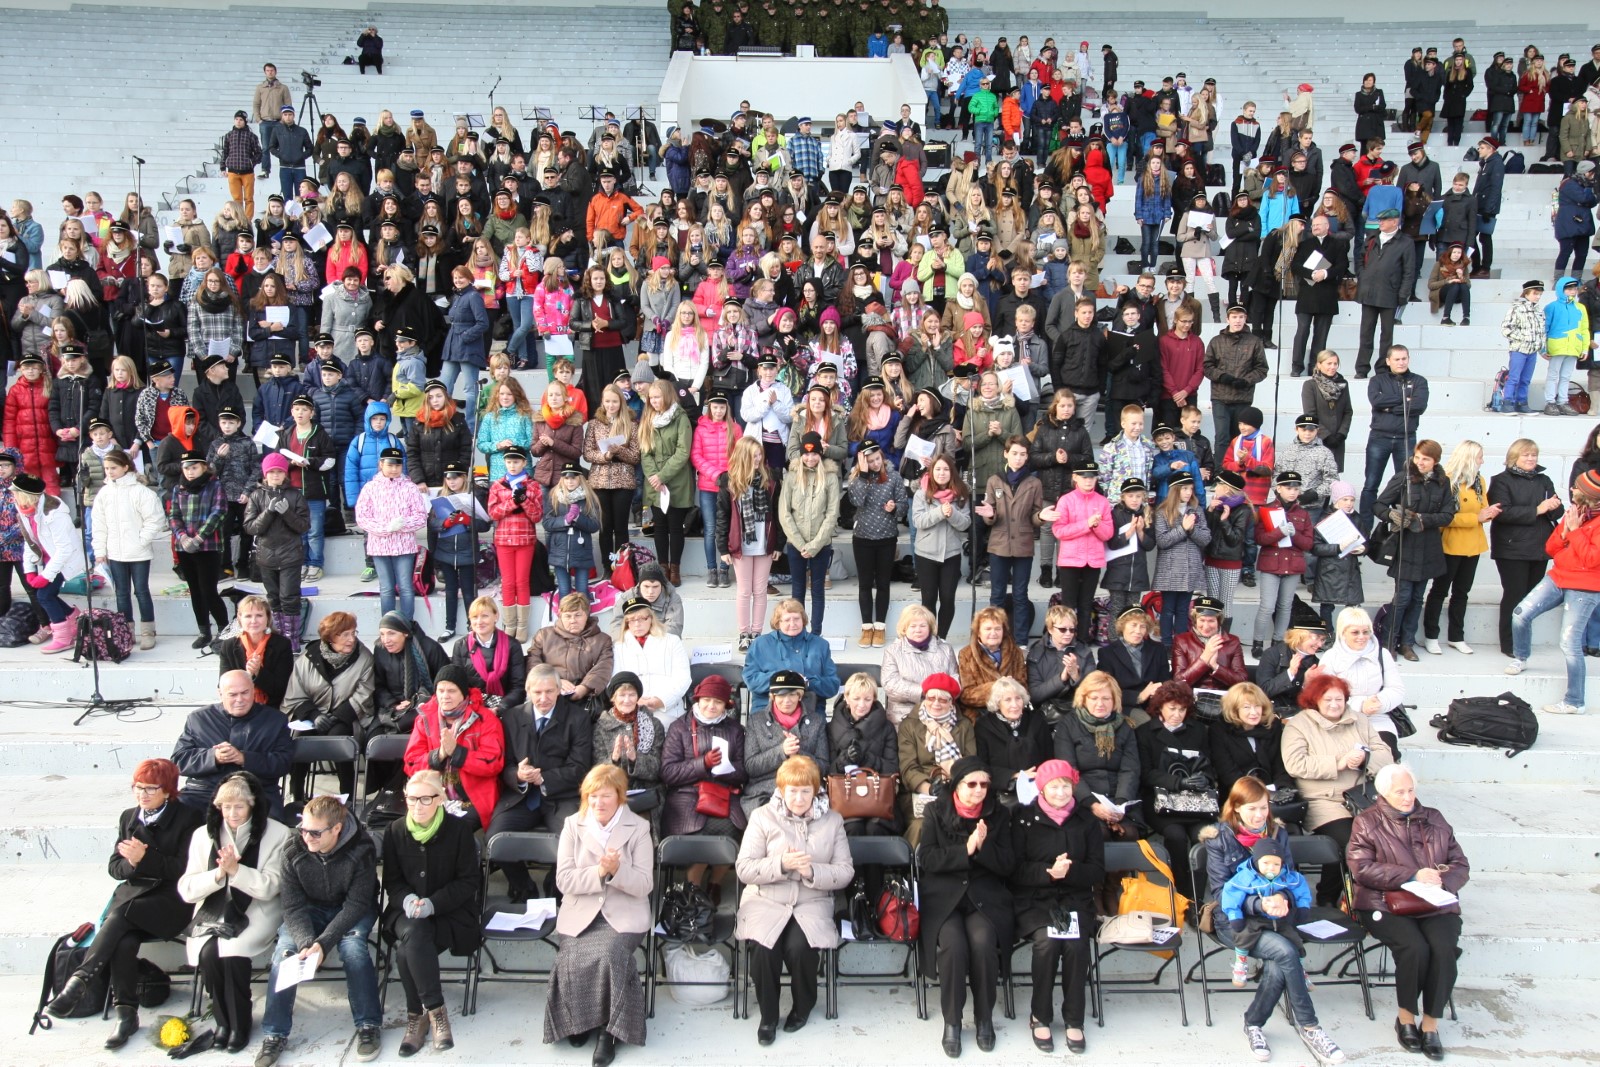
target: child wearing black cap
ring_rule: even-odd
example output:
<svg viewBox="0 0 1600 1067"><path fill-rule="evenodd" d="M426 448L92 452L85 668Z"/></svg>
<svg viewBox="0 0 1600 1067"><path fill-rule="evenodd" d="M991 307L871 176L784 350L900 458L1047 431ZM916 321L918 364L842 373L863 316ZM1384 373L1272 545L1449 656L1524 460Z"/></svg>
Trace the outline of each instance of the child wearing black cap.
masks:
<svg viewBox="0 0 1600 1067"><path fill-rule="evenodd" d="M227 405L217 412L219 435L207 448L207 461L222 483L226 512L221 549L222 575L232 578L252 560L252 538L244 526L245 507L249 492L260 478L260 449L243 430L242 405ZM234 535L239 536L240 544L237 558L231 553L231 542ZM259 581L259 576L252 576L251 581ZM240 565L235 567L235 557Z"/></svg>
<svg viewBox="0 0 1600 1067"><path fill-rule="evenodd" d="M1245 959L1263 931L1273 931L1304 950L1297 923L1312 905L1312 896L1306 880L1290 863L1278 841L1272 837L1262 837L1252 846L1250 859L1242 863L1221 890L1219 903L1232 931L1235 948L1235 973L1246 969ZM1275 898L1289 905L1283 916L1268 915L1262 906Z"/></svg>

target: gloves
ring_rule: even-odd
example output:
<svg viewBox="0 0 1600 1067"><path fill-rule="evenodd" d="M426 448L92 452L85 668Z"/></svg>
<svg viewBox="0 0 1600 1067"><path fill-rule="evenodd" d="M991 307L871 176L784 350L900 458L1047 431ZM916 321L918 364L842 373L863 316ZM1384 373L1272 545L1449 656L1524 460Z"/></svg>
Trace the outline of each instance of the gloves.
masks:
<svg viewBox="0 0 1600 1067"><path fill-rule="evenodd" d="M412 915L414 905L419 899L415 893L409 893L403 898L402 907L403 913L408 916Z"/></svg>
<svg viewBox="0 0 1600 1067"><path fill-rule="evenodd" d="M285 514L289 507L289 503L286 497L280 496L271 501L267 506L270 511L280 514Z"/></svg>
<svg viewBox="0 0 1600 1067"><path fill-rule="evenodd" d="M1212 782L1203 774L1197 772L1185 776L1182 781L1182 789L1189 791L1203 792L1211 790Z"/></svg>
<svg viewBox="0 0 1600 1067"><path fill-rule="evenodd" d="M1179 767L1174 767L1169 769L1167 773L1170 788L1179 791L1184 789L1189 773L1185 768Z"/></svg>
<svg viewBox="0 0 1600 1067"><path fill-rule="evenodd" d="M421 898L416 900L414 905L413 916L417 918L424 918L431 917L435 911L434 903L428 898Z"/></svg>
<svg viewBox="0 0 1600 1067"><path fill-rule="evenodd" d="M441 525L441 529L449 529L456 526L467 525L470 521L468 515L463 511L458 510L446 518Z"/></svg>
<svg viewBox="0 0 1600 1067"><path fill-rule="evenodd" d="M41 575L37 573L30 573L25 576L25 582L29 587L37 590L45 588L51 584L49 580L47 580Z"/></svg>
<svg viewBox="0 0 1600 1067"><path fill-rule="evenodd" d="M405 518L395 518L387 525L387 530L392 533L397 533L402 531L405 526Z"/></svg>
<svg viewBox="0 0 1600 1067"><path fill-rule="evenodd" d="M1423 529L1423 521L1419 513L1411 512L1407 512L1408 520L1406 526L1409 531L1415 533L1420 533Z"/></svg>
<svg viewBox="0 0 1600 1067"><path fill-rule="evenodd" d="M514 490L512 495L514 503L521 505L525 500L527 496L526 482L518 484Z"/></svg>
<svg viewBox="0 0 1600 1067"><path fill-rule="evenodd" d="M573 524L580 513L581 509L577 503L573 503L568 509L565 518L565 522L569 525Z"/></svg>

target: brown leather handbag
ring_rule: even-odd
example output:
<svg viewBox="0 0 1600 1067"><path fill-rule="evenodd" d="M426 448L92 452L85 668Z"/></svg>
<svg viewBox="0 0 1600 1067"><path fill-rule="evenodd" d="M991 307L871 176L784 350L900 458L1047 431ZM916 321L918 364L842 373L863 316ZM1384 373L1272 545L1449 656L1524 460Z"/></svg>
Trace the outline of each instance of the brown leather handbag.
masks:
<svg viewBox="0 0 1600 1067"><path fill-rule="evenodd" d="M882 775L871 769L860 769L852 774L827 775L826 782L829 806L844 819L871 818L892 821L895 817L895 801L898 789L899 778L898 774Z"/></svg>

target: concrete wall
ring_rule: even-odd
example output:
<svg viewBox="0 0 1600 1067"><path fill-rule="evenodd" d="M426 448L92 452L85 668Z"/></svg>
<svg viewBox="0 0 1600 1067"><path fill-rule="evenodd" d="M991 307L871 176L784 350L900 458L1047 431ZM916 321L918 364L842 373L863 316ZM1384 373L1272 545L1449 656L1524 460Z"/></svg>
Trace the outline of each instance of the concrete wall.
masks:
<svg viewBox="0 0 1600 1067"><path fill-rule="evenodd" d="M724 121L759 86L760 107L782 119L807 113L820 125L831 125L836 113L816 114L819 86L850 84L852 101L859 99L873 117L898 115L901 104L911 104L920 122L925 111L925 96L910 57L902 55L884 59L861 59L758 57L696 57L682 51L674 55L661 89L658 123L663 130L669 125L689 126L705 116Z"/></svg>

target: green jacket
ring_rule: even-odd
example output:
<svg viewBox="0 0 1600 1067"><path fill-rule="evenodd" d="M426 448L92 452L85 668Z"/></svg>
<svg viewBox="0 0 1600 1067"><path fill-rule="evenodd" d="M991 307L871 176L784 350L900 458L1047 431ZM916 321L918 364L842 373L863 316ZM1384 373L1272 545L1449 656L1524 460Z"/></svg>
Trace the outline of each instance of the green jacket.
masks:
<svg viewBox="0 0 1600 1067"><path fill-rule="evenodd" d="M974 470L976 475L975 484L987 487L989 478L1001 474L1004 468L1005 442L1011 437L1022 433L1021 423L1014 404L1002 401L998 409L980 410L981 401L975 398L973 406L968 409L962 432L962 448L975 447ZM990 434L988 425L990 421L999 421L1000 430L999 434Z"/></svg>
<svg viewBox="0 0 1600 1067"><path fill-rule="evenodd" d="M813 557L830 544L837 524L841 495L841 490L837 470L829 463L820 464L814 474L804 470L804 461L796 459L783 479L779 502L779 514L781 525L791 545Z"/></svg>
<svg viewBox="0 0 1600 1067"><path fill-rule="evenodd" d="M670 495L669 506L676 508L692 508L696 506L693 469L690 460L693 431L690 417L678 406L672 419L665 427L655 430L650 450L642 453L641 466L645 476L643 504L652 507L659 507L659 493L648 480L652 476L659 477L665 484Z"/></svg>
<svg viewBox="0 0 1600 1067"><path fill-rule="evenodd" d="M998 118L1000 110L999 100L991 90L981 89L969 99L968 108L972 118L976 121L983 122L991 122Z"/></svg>

